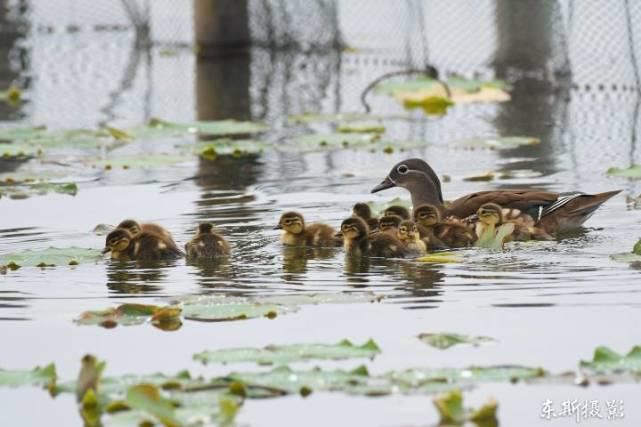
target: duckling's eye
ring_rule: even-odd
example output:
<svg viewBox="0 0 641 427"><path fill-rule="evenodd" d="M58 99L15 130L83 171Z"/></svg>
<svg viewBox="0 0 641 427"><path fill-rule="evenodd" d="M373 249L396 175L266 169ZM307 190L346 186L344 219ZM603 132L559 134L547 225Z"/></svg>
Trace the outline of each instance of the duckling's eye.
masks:
<svg viewBox="0 0 641 427"><path fill-rule="evenodd" d="M405 164L398 166L397 170L400 174L404 175L408 173L409 169Z"/></svg>

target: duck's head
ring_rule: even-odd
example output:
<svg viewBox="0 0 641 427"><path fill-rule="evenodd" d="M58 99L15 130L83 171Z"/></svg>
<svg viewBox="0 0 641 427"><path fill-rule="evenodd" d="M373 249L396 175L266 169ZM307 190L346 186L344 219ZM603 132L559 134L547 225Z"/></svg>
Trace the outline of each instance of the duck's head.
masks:
<svg viewBox="0 0 641 427"><path fill-rule="evenodd" d="M352 212L353 216L362 218L366 220L371 218L372 214L371 209L369 205L365 203L356 203L353 207Z"/></svg>
<svg viewBox="0 0 641 427"><path fill-rule="evenodd" d="M367 225L364 220L358 217L351 217L344 220L341 224L340 233L344 239L349 240L355 240L361 238L369 233L369 229Z"/></svg>
<svg viewBox="0 0 641 427"><path fill-rule="evenodd" d="M213 224L209 223L202 223L200 224L199 224L197 232L199 234L210 234L213 230L214 228Z"/></svg>
<svg viewBox="0 0 641 427"><path fill-rule="evenodd" d="M136 221L132 219L127 219L123 221L115 228L120 229L124 229L130 232L131 236L135 236L142 232L141 231L141 225Z"/></svg>
<svg viewBox="0 0 641 427"><path fill-rule="evenodd" d="M379 223L379 227L380 231L385 232L391 230L397 230L402 220L402 218L396 215L388 215L380 218Z"/></svg>
<svg viewBox="0 0 641 427"><path fill-rule="evenodd" d="M487 225L500 225L502 222L502 207L494 203L487 203L478 208L477 214L479 221Z"/></svg>
<svg viewBox="0 0 641 427"><path fill-rule="evenodd" d="M291 211L293 212L287 212L281 215L279 222L275 229L281 229L289 233L294 234L299 234L303 232L304 228L304 221L303 217L300 213Z"/></svg>
<svg viewBox="0 0 641 427"><path fill-rule="evenodd" d="M372 194L393 187L401 187L411 192L413 204L416 206L422 203L427 203L442 204L443 200L440 180L432 168L423 159L414 158L402 161L396 164L390 171L382 182L371 190Z"/></svg>
<svg viewBox="0 0 641 427"><path fill-rule="evenodd" d="M117 228L111 232L107 235L105 243L105 247L101 253L105 254L111 251L112 252L120 252L124 251L129 247L130 243L133 238L132 234L125 228Z"/></svg>
<svg viewBox="0 0 641 427"><path fill-rule="evenodd" d="M434 206L429 204L424 204L414 209L414 221L419 224L425 227L429 227L434 225L440 222L440 213L438 209Z"/></svg>
<svg viewBox="0 0 641 427"><path fill-rule="evenodd" d="M401 241L405 241L409 240L411 241L415 240L418 236L418 232L416 224L410 220L405 220L400 223L398 230L397 236Z"/></svg>
<svg viewBox="0 0 641 427"><path fill-rule="evenodd" d="M392 205L394 206L389 206L384 212L383 216L390 216L395 215L400 217L401 219L406 220L410 218L410 215L408 209L402 206L398 205Z"/></svg>

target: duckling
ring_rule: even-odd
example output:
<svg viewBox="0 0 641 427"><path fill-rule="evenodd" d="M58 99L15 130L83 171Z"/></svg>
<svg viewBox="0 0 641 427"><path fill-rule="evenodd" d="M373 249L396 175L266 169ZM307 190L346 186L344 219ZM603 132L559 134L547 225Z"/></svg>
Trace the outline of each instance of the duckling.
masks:
<svg viewBox="0 0 641 427"><path fill-rule="evenodd" d="M379 223L378 219L373 217L372 214L371 209L369 205L365 203L356 203L353 207L352 212L352 216L362 218L366 222L370 229L370 231L375 231L378 227Z"/></svg>
<svg viewBox="0 0 641 427"><path fill-rule="evenodd" d="M555 238L546 232L544 228L537 226L533 218L528 214L523 212L519 209L515 208L502 208L502 216L504 222L514 224L515 229L512 235L513 239L518 241L539 240L554 240Z"/></svg>
<svg viewBox="0 0 641 427"><path fill-rule="evenodd" d="M393 205L385 209L383 216L397 215L397 216L401 217L402 220L409 220L410 218L410 214L408 209L402 206L398 205Z"/></svg>
<svg viewBox="0 0 641 427"><path fill-rule="evenodd" d="M212 223L201 223L198 227L197 232L190 242L185 244L185 250L187 258L192 259L213 259L230 255L230 248L228 243L222 235L215 231Z"/></svg>
<svg viewBox="0 0 641 427"><path fill-rule="evenodd" d="M473 231L459 221L452 217L448 217L445 221L442 220L440 212L434 205L424 204L417 207L414 211L414 217L421 235L430 250L439 249L465 247L471 246L475 242L476 238Z"/></svg>
<svg viewBox="0 0 641 427"><path fill-rule="evenodd" d="M397 237L404 245L407 251L416 255L425 255L427 252L427 246L425 242L421 240L417 226L414 221L408 220L404 220L400 225L397 233Z"/></svg>
<svg viewBox="0 0 641 427"><path fill-rule="evenodd" d="M396 215L388 215L380 218L379 221L379 226L378 231L382 233L386 233L396 237L402 218Z"/></svg>
<svg viewBox="0 0 641 427"><path fill-rule="evenodd" d="M174 259L185 256L175 244L171 245L154 233L143 231L134 237L127 229L122 228L118 228L107 235L103 255L111 251L111 258L118 260L138 260L145 261L167 259Z"/></svg>
<svg viewBox="0 0 641 427"><path fill-rule="evenodd" d="M404 245L395 237L385 233L376 233L370 234L369 229L365 221L358 217L351 217L344 220L341 225L341 234L343 238L343 245L348 255L382 257L390 257L401 258L407 255Z"/></svg>
<svg viewBox="0 0 641 427"><path fill-rule="evenodd" d="M505 223L503 216L503 209L498 205L494 203L485 203L477 210L478 221L475 226L475 230L477 237L476 245L482 247L493 249L503 249L505 241L509 239L514 231L515 227L513 223Z"/></svg>
<svg viewBox="0 0 641 427"><path fill-rule="evenodd" d="M144 231L154 233L165 238L173 240L171 233L163 227L157 224L151 223L143 223L141 224L136 221L132 219L126 219L119 224L116 228L126 229L134 236L135 236Z"/></svg>
<svg viewBox="0 0 641 427"><path fill-rule="evenodd" d="M317 223L306 225L303 217L300 213L291 211L283 213L280 218L278 225L274 228L283 230L281 238L281 242L286 245L297 246L314 246L321 247L338 246L340 243L335 236L336 232L332 227L325 224Z"/></svg>

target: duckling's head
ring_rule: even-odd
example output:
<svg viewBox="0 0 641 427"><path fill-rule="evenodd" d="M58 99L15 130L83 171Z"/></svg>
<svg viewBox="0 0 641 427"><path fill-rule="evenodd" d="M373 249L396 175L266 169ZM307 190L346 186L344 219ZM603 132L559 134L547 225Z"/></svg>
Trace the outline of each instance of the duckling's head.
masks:
<svg viewBox="0 0 641 427"><path fill-rule="evenodd" d="M131 219L127 219L123 221L115 228L120 229L124 229L130 232L132 236L135 236L141 233L141 225L136 221Z"/></svg>
<svg viewBox="0 0 641 427"><path fill-rule="evenodd" d="M400 216L394 215L387 215L380 218L379 223L379 228L382 232L386 232L386 231L398 229L399 226L402 220Z"/></svg>
<svg viewBox="0 0 641 427"><path fill-rule="evenodd" d="M213 224L209 223L202 223L200 224L199 224L197 232L199 234L210 234L213 230L214 228Z"/></svg>
<svg viewBox="0 0 641 427"><path fill-rule="evenodd" d="M410 215L408 209L402 206L396 205L395 205L388 207L384 212L384 216L388 216L393 215L399 216L401 219L406 220L410 218Z"/></svg>
<svg viewBox="0 0 641 427"><path fill-rule="evenodd" d="M409 240L414 241L418 236L418 232L417 227L414 221L408 220L403 220L400 224L398 229L397 236L400 240L404 241Z"/></svg>
<svg viewBox="0 0 641 427"><path fill-rule="evenodd" d="M494 203L486 203L479 208L477 212L477 216L479 217L479 221L487 225L500 225L503 219L502 216L502 207Z"/></svg>
<svg viewBox="0 0 641 427"><path fill-rule="evenodd" d="M128 248L133 237L131 233L127 229L123 228L117 228L111 232L107 235L105 243L105 247L103 250L103 254L110 252L120 252L124 251Z"/></svg>
<svg viewBox="0 0 641 427"><path fill-rule="evenodd" d="M304 228L304 221L303 217L300 213L291 211L293 212L287 212L281 215L279 223L274 229L281 229L289 233L294 234L299 234L303 232Z"/></svg>
<svg viewBox="0 0 641 427"><path fill-rule="evenodd" d="M344 239L349 240L355 240L361 238L365 236L369 233L369 229L365 221L358 217L351 217L344 220L341 225L341 229L340 233Z"/></svg>
<svg viewBox="0 0 641 427"><path fill-rule="evenodd" d="M414 219L416 223L420 224L425 227L429 227L439 223L441 219L439 210L433 205L424 204L414 209Z"/></svg>
<svg viewBox="0 0 641 427"><path fill-rule="evenodd" d="M356 203L353 207L352 211L353 215L354 216L362 218L366 220L371 219L372 215L371 209L368 204L364 203Z"/></svg>

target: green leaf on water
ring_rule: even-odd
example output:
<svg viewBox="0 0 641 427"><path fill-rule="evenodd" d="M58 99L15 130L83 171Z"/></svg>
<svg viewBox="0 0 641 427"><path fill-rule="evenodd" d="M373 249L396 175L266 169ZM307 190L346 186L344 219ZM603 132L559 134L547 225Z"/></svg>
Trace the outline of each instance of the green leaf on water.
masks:
<svg viewBox="0 0 641 427"><path fill-rule="evenodd" d="M198 147L197 152L200 157L206 160L214 160L220 156L229 156L235 158L241 158L262 153L269 147L265 144L257 141L249 140L218 139L216 140L210 141L205 144Z"/></svg>
<svg viewBox="0 0 641 427"><path fill-rule="evenodd" d="M461 390L453 390L434 399L433 402L440 416L440 425L464 425L468 420L487 427L498 425L496 414L498 404L493 398L478 409L463 408L463 396Z"/></svg>
<svg viewBox="0 0 641 427"><path fill-rule="evenodd" d="M342 123L338 125L338 132L343 133L371 133L380 134L384 133L386 129L385 126L379 123L371 122L351 122L347 123Z"/></svg>
<svg viewBox="0 0 641 427"><path fill-rule="evenodd" d="M193 359L205 363L224 363L255 362L262 365L281 364L311 360L339 360L355 358L372 358L380 353L380 349L372 339L362 345L355 345L346 340L333 345L323 344L307 344L273 345L262 348L240 348L206 351L194 355Z"/></svg>
<svg viewBox="0 0 641 427"><path fill-rule="evenodd" d="M455 252L449 251L445 252L438 252L429 254L415 259L415 261L426 263L444 264L447 263L458 263L463 262L463 256Z"/></svg>
<svg viewBox="0 0 641 427"><path fill-rule="evenodd" d="M369 292L331 292L317 293L297 292L299 293L278 295L262 297L257 301L264 304L272 304L289 306L328 304L345 304L372 303L379 302L385 297Z"/></svg>
<svg viewBox="0 0 641 427"><path fill-rule="evenodd" d="M43 250L26 250L19 253L0 255L0 265L6 265L13 263L21 267L50 266L59 266L74 265L86 263L94 263L102 258L100 251L93 249L87 249L74 247L64 248L55 248L51 247Z"/></svg>
<svg viewBox="0 0 641 427"><path fill-rule="evenodd" d="M368 120L374 119L378 117L369 114L353 112L355 113L307 113L288 116L288 121L292 123L307 123L338 122L348 122Z"/></svg>
<svg viewBox="0 0 641 427"><path fill-rule="evenodd" d="M172 166L195 161L195 157L193 156L178 154L150 154L140 153L140 154L96 160L89 163L93 166L104 168L109 170L114 169L127 169L131 168L148 169L158 168Z"/></svg>
<svg viewBox="0 0 641 427"><path fill-rule="evenodd" d="M39 150L35 147L29 145L21 144L4 143L0 143L0 160L13 159L19 159L32 157L36 155L40 154Z"/></svg>
<svg viewBox="0 0 641 427"><path fill-rule="evenodd" d="M540 144L540 139L532 137L522 136L504 136L506 137L482 138L470 138L456 141L451 143L452 146L465 149L494 149L498 150L505 149L511 149L523 146L534 145Z"/></svg>
<svg viewBox="0 0 641 427"><path fill-rule="evenodd" d="M151 319L153 325L165 330L176 330L181 326L180 317L182 309L178 307L166 307L153 305L135 304L130 303L102 310L83 312L74 322L80 325L97 325L107 328L113 328L119 325L125 326L140 325Z"/></svg>
<svg viewBox="0 0 641 427"><path fill-rule="evenodd" d="M146 412L151 415L161 423L164 427L179 427L181 424L176 417L174 406L171 401L163 397L160 391L156 386L149 384L141 384L131 387L127 390L125 402L130 408Z"/></svg>
<svg viewBox="0 0 641 427"><path fill-rule="evenodd" d="M602 374L616 373L621 372L637 374L641 374L641 346L634 346L626 355L622 355L604 346L596 347L592 361L580 361L580 367L593 373Z"/></svg>
<svg viewBox="0 0 641 427"><path fill-rule="evenodd" d="M133 140L135 138L131 134L123 130L116 128L107 126L105 129L113 138L119 141L129 142Z"/></svg>
<svg viewBox="0 0 641 427"><path fill-rule="evenodd" d="M294 148L301 151L315 151L321 149L343 148L369 146L381 138L377 133L369 133L365 134L357 133L337 133L321 134L317 133L300 136L293 139Z"/></svg>
<svg viewBox="0 0 641 427"><path fill-rule="evenodd" d="M634 246L632 252L634 254L641 256L641 238Z"/></svg>
<svg viewBox="0 0 641 427"><path fill-rule="evenodd" d="M470 182L485 182L494 180L495 176L495 172L489 171L484 173L476 175L468 176L463 178L463 181Z"/></svg>
<svg viewBox="0 0 641 427"><path fill-rule="evenodd" d="M620 168L612 167L607 170L607 175L611 176L628 178L631 179L641 179L641 165L634 164L627 168Z"/></svg>
<svg viewBox="0 0 641 427"><path fill-rule="evenodd" d="M296 311L296 307L289 307L281 305L256 303L248 300L243 301L242 299L232 300L215 300L204 300L200 303L186 304L182 305L183 311L183 315L185 319L201 321L225 321L242 320L261 317L266 317L272 319L280 315Z"/></svg>
<svg viewBox="0 0 641 427"><path fill-rule="evenodd" d="M413 92L436 89L443 90L442 86L438 81L424 77L421 78L383 82L377 85L375 89L377 93L392 95L401 92ZM484 88L507 89L505 82L497 80L489 80L485 81L476 79L465 79L458 77L452 77L446 81L450 89L463 91L468 93L477 92Z"/></svg>
<svg viewBox="0 0 641 427"><path fill-rule="evenodd" d="M44 181L36 181L32 180L26 181L16 181L12 179L7 179L7 180L0 182L0 197L8 197L12 199L25 199L35 195L44 195L50 193L66 194L68 195L75 196L78 191L78 187L76 183L55 183Z"/></svg>
<svg viewBox="0 0 641 427"><path fill-rule="evenodd" d="M52 363L44 367L37 367L31 370L26 371L16 370L8 370L0 369L0 386L16 387L21 386L26 386L30 385L35 386L43 386L51 390L55 387L57 376L55 365Z"/></svg>
<svg viewBox="0 0 641 427"><path fill-rule="evenodd" d="M636 263L641 263L641 255L638 255L634 253L617 253L619 254L614 254L610 255L610 258L615 261L625 263L631 264Z"/></svg>
<svg viewBox="0 0 641 427"><path fill-rule="evenodd" d="M0 100L6 101L11 104L17 104L21 101L22 97L22 93L21 89L14 85L12 85L5 91L0 91Z"/></svg>
<svg viewBox="0 0 641 427"><path fill-rule="evenodd" d="M211 121L198 121L186 123L182 123L172 122L156 118L151 118L147 125L130 130L129 132L136 136L143 138L148 137L172 137L190 134L197 134L211 136L223 136L242 135L260 133L269 129L261 123L231 120Z"/></svg>
<svg viewBox="0 0 641 427"><path fill-rule="evenodd" d="M494 338L483 336L472 336L450 333L422 333L417 337L423 342L433 347L444 350L449 348L458 344L470 344L474 346L477 346L484 343L493 342Z"/></svg>
<svg viewBox="0 0 641 427"><path fill-rule="evenodd" d="M434 96L420 97L416 98L411 96L402 97L403 104L405 108L410 109L422 108L423 111L428 115L440 116L446 114L447 110L455 104L448 98L441 96Z"/></svg>

